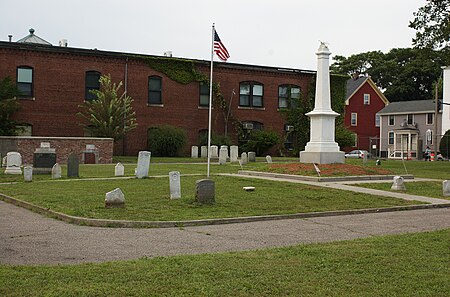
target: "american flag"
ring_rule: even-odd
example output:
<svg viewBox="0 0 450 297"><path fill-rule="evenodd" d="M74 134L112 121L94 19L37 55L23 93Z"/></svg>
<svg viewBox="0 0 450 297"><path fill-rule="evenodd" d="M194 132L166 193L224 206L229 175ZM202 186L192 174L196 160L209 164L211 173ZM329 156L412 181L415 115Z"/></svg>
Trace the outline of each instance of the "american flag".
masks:
<svg viewBox="0 0 450 297"><path fill-rule="evenodd" d="M221 60L225 62L227 61L227 60L230 56L226 48L221 41L216 31L214 29L214 51L219 58Z"/></svg>

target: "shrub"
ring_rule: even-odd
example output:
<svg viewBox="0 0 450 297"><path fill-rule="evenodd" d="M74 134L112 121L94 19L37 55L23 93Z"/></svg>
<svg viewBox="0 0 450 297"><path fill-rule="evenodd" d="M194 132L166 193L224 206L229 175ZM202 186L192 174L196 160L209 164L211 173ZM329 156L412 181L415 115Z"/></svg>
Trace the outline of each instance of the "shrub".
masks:
<svg viewBox="0 0 450 297"><path fill-rule="evenodd" d="M223 135L220 135L212 133L211 138L211 145L216 145L220 147L221 145L225 145L230 146L232 145L230 138ZM201 135L199 141L199 145L202 146L206 146L208 143L208 133L204 133L206 134Z"/></svg>
<svg viewBox="0 0 450 297"><path fill-rule="evenodd" d="M148 146L149 151L151 151L153 155L158 156L170 157L177 156L179 152L186 142L186 134L184 130L180 128L168 125L163 125L165 126L153 127L148 130L147 140Z"/></svg>
<svg viewBox="0 0 450 297"><path fill-rule="evenodd" d="M450 154L450 130L447 130L440 142L440 146L439 148L441 153L445 158L449 158Z"/></svg>
<svg viewBox="0 0 450 297"><path fill-rule="evenodd" d="M259 157L265 153L275 145L280 142L280 136L274 131L252 130L248 136L248 141L242 147L242 151L254 151Z"/></svg>
<svg viewBox="0 0 450 297"><path fill-rule="evenodd" d="M353 132L352 132L342 125L336 125L335 141L339 144L340 148L349 147L353 146L355 143L355 138Z"/></svg>

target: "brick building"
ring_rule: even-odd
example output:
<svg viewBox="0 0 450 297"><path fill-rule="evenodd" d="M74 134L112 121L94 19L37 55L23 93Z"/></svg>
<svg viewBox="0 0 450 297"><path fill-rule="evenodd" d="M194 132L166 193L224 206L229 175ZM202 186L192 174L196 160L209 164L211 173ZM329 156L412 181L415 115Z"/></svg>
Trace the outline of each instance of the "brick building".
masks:
<svg viewBox="0 0 450 297"><path fill-rule="evenodd" d="M172 125L182 128L187 132L188 142L184 151L187 155L190 145L197 145L201 134L208 128L207 88L197 81L186 83L178 82L161 71L157 71L145 59L152 58L167 61L172 59L176 63L190 63L195 70L209 76L210 61L192 60L181 60L176 58L141 55L69 47L64 43L59 46L53 46L38 37L30 29L30 35L18 42L0 42L0 79L9 76L13 78L22 92L20 98L21 110L14 115L14 119L25 124L25 134L36 136L60 137L64 136L77 137L87 136L82 125L82 119L75 114L80 111L79 105L91 98L90 89L98 88L98 79L101 74L110 74L113 82L122 81L128 95L134 99L133 106L136 113L138 127L127 134L124 140L115 144L115 154L136 155L138 151L147 149L147 132L149 128L164 124ZM215 62L214 68L214 82L220 83L220 91L231 110L233 117L238 120L248 128L274 130L286 136L286 122L280 110L288 107L290 98L306 92L316 72L304 70ZM215 107L212 116L214 133L225 134L224 116L229 111ZM236 144L238 140L233 126L229 121L228 126L229 135Z"/></svg>

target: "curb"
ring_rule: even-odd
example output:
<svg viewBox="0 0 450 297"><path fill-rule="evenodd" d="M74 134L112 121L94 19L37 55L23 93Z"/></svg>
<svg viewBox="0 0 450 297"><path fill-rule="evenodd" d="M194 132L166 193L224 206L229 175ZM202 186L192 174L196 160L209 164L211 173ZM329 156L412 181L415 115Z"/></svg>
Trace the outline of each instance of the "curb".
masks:
<svg viewBox="0 0 450 297"><path fill-rule="evenodd" d="M53 218L69 223L82 226L99 227L126 228L167 228L227 224L279 220L337 216L363 214L390 212L413 210L441 208L450 208L450 202L445 204L429 204L391 207L383 208L364 209L303 213L280 215L253 216L247 217L224 218L180 221L137 221L121 220L95 219L73 216L58 212L21 200L5 195L0 193L0 200L32 211Z"/></svg>

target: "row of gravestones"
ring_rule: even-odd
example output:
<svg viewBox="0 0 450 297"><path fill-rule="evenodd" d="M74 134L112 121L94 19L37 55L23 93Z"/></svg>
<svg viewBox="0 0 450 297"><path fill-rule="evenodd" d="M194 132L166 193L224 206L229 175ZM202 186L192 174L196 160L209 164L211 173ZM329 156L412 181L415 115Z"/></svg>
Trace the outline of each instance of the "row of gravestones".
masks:
<svg viewBox="0 0 450 297"><path fill-rule="evenodd" d="M239 163L244 164L251 162L256 162L256 152L241 153L241 161L238 160L238 150L239 150L238 146L230 146L228 155L228 146L225 145L221 146L219 151L219 147L214 145L210 147L211 151L210 158L219 158L219 164L225 164L229 159L231 163L241 162ZM191 158L198 158L199 148L198 146L191 146ZM201 158L208 158L208 150L207 146L201 146ZM266 156L267 163L272 163L272 159L271 156Z"/></svg>

